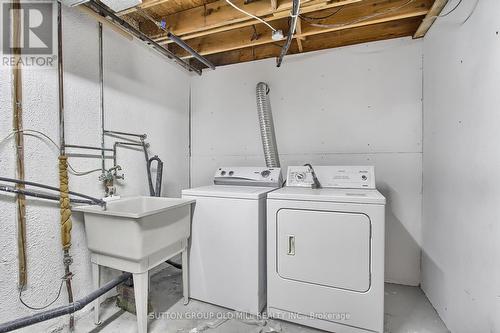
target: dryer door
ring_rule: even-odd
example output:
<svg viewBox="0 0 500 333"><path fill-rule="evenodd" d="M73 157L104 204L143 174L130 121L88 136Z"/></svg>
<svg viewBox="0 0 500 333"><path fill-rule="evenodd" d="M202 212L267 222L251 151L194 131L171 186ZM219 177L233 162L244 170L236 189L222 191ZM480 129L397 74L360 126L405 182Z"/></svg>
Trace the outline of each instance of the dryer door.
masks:
<svg viewBox="0 0 500 333"><path fill-rule="evenodd" d="M289 209L280 209L277 214L277 264L278 273L282 278L341 289L359 292L366 292L370 289L371 243L371 223L369 218L366 214L329 211Z"/></svg>

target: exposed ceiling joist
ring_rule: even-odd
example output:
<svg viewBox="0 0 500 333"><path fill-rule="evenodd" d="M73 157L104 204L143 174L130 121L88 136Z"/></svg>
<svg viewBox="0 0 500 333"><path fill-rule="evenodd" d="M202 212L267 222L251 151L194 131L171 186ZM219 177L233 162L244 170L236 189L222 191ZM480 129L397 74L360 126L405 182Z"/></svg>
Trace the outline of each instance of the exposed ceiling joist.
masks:
<svg viewBox="0 0 500 333"><path fill-rule="evenodd" d="M124 10L118 13L119 16L121 16L135 12L138 8L141 9L145 9L149 8L166 3L170 0L143 0L143 3L137 6L129 9Z"/></svg>
<svg viewBox="0 0 500 333"><path fill-rule="evenodd" d="M270 0L271 4L271 7L273 11L276 11L278 7L278 0Z"/></svg>
<svg viewBox="0 0 500 333"><path fill-rule="evenodd" d="M431 8L413 36L413 38L420 38L424 36L437 18L448 2L448 0L436 0L433 4Z"/></svg>
<svg viewBox="0 0 500 333"><path fill-rule="evenodd" d="M430 0L414 0L410 2L407 0L367 0L363 4L351 5L332 17L322 21L322 26L316 26L303 21L299 30L294 38L302 39L306 37L365 26L417 17L422 17L427 14L431 5ZM190 40L189 43L196 51L202 55L207 55L260 45L274 43L276 42L272 38L270 29L261 24L255 27L248 27L211 35ZM275 22L276 28L286 31L288 27L288 22L286 18ZM172 49L179 57L189 57L189 55L174 46ZM359 20L364 17L369 18L365 20ZM391 10L395 8L400 8L397 10Z"/></svg>
<svg viewBox="0 0 500 333"><path fill-rule="evenodd" d="M303 52L303 47L302 40L305 40L305 37L303 37L301 20L300 19L297 21L296 32L296 40L299 52Z"/></svg>
<svg viewBox="0 0 500 333"><path fill-rule="evenodd" d="M172 6L180 6L180 10L186 9L198 6L203 5L203 1L199 0L198 1L194 0L183 0L179 1L165 0L143 0L143 3L135 7L128 9L122 11L117 14L121 16L133 13L139 9L150 9L154 10L159 7L163 5L169 5L173 2ZM179 10L174 10L177 11Z"/></svg>
<svg viewBox="0 0 500 333"><path fill-rule="evenodd" d="M375 24L377 25L366 26L312 36L303 41L304 48L303 52L308 52L374 41L411 36L421 22L421 18L410 18L404 20ZM281 49L279 46L272 44L267 44L258 46L235 50L207 56L207 59L217 64L218 66L277 57ZM294 54L301 53L296 44L292 44L289 53Z"/></svg>
<svg viewBox="0 0 500 333"><path fill-rule="evenodd" d="M120 13L125 18L136 20L142 32L160 44L168 44L168 50L181 58L191 60L187 52L174 44L159 27L159 22L165 24L167 29L178 36L197 52L210 59L214 59L216 65L259 59L277 55L283 43L272 39L271 29L261 22L237 10L225 0L144 0L141 6ZM420 37L424 35L449 0L301 0L300 18L290 53L298 53L370 41L406 36ZM290 12L292 7L293 0L230 0L234 5L262 19L285 34L289 29Z"/></svg>
<svg viewBox="0 0 500 333"><path fill-rule="evenodd" d="M251 26L260 22L236 10L227 4L225 0L219 0L201 8L195 8L170 15L164 18L168 26L171 31L185 40L239 28ZM244 5L242 0L234 1L234 3L252 14L260 17L269 22L289 17L292 6L292 0L284 0L279 3L276 11L273 11L271 4L268 0L262 1L257 1ZM365 0L336 0L332 1L318 0L304 0L301 6L301 13L309 13L315 11L347 5L360 2ZM168 40L164 35L154 40L159 42Z"/></svg>

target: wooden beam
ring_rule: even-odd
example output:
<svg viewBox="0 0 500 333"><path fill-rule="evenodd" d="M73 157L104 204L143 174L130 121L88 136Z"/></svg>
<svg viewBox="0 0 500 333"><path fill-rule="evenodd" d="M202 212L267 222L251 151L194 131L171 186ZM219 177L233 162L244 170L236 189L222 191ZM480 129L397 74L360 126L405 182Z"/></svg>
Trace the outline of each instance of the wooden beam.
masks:
<svg viewBox="0 0 500 333"><path fill-rule="evenodd" d="M296 33L295 38L297 43L299 52L303 52L303 50L302 39L306 39L305 38L300 36L302 36L302 29L301 20L299 19L297 20Z"/></svg>
<svg viewBox="0 0 500 333"><path fill-rule="evenodd" d="M278 0L270 0L271 2L271 7L273 11L273 12L277 10L278 6Z"/></svg>
<svg viewBox="0 0 500 333"><path fill-rule="evenodd" d="M440 14L448 2L448 0L435 0L431 8L426 16L422 21L422 22L413 36L413 38L419 38L424 37L427 32Z"/></svg>
<svg viewBox="0 0 500 333"><path fill-rule="evenodd" d="M132 13L138 10L136 8L145 9L156 6L166 3L171 0L144 0L143 3L135 7L133 7L129 9L124 10L118 13L119 16L121 16Z"/></svg>
<svg viewBox="0 0 500 333"><path fill-rule="evenodd" d="M370 0L357 5L347 7L332 18L320 21L327 27L320 27L314 26L306 22L302 22L301 32L296 34L295 38L302 38L310 36L360 27L417 17L421 17L426 15L431 5L431 0L418 0L402 8L401 5L409 2L406 0ZM271 31L262 24L256 26L256 31L259 36L258 40L250 38L256 33L252 28L246 28L228 31L221 33L194 39L189 41L190 45L194 48L202 55L207 55L271 43L275 43L271 36ZM288 19L283 19L275 22L276 29L288 30ZM180 57L190 57L185 51L175 46L174 50ZM364 17L373 17L366 20L358 20ZM399 10L389 11L400 6Z"/></svg>
<svg viewBox="0 0 500 333"><path fill-rule="evenodd" d="M224 0L220 0L203 7L198 7L188 10L170 15L165 18L169 29L175 34L186 40L212 34L254 25L260 22L236 10L230 6ZM242 0L235 0L234 3L249 12L269 22L284 18L289 16L292 5L292 0L284 0L279 2L276 11L273 11L271 4L267 1L257 1L244 5ZM301 6L301 13L303 14L324 9L332 8L361 2L365 0L335 0L331 1L319 0L303 0ZM156 42L168 41L168 38L162 33L155 38Z"/></svg>
<svg viewBox="0 0 500 333"><path fill-rule="evenodd" d="M17 179L24 180L25 176L24 161L24 146L23 121L22 73L21 56L21 36L22 32L21 17L21 7L20 0L16 0L10 5L13 10L12 21L12 27L13 53L15 60L15 65L12 69L12 76L13 80L12 87L13 117L13 128L15 132L16 152L16 169ZM17 235L18 257L18 281L21 291L26 286L27 282L26 240L26 201L24 195L16 194L17 212ZM16 188L22 189L26 187L21 184L16 184Z"/></svg>
<svg viewBox="0 0 500 333"><path fill-rule="evenodd" d="M404 20L381 23L369 26L355 28L312 36L303 42L304 48L304 52L309 52L319 50L381 40L411 36L417 28L421 21L421 18L410 18ZM209 60L218 66L270 58L278 56L281 50L280 45L268 44L242 49L206 56ZM288 54L295 54L300 53L296 45L292 44ZM284 61L286 63L286 57Z"/></svg>

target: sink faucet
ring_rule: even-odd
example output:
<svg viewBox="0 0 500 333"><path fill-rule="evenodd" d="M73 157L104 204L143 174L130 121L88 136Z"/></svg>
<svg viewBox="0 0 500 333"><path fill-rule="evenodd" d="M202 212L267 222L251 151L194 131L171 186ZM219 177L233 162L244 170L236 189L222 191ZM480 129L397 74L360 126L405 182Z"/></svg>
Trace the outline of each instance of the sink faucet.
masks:
<svg viewBox="0 0 500 333"><path fill-rule="evenodd" d="M105 188L105 197L107 197L116 195L116 188L114 185L114 180L117 179L124 179L124 175L119 175L118 176L117 171L123 170L122 169L120 165L117 165L107 170L105 170L105 172L99 176L99 180L104 182Z"/></svg>

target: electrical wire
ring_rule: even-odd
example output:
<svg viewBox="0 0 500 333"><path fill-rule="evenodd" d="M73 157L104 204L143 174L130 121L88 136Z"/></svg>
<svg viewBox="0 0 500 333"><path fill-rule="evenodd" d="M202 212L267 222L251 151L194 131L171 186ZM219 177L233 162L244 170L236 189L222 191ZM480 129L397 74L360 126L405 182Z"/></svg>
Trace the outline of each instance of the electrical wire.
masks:
<svg viewBox="0 0 500 333"><path fill-rule="evenodd" d="M451 10L444 14L441 14L435 17L445 17L454 12L461 4L463 0L459 0L458 2Z"/></svg>
<svg viewBox="0 0 500 333"><path fill-rule="evenodd" d="M261 18L245 11L237 6L229 0L226 0L227 3L237 10L259 21L267 26L274 32L278 31L272 26Z"/></svg>
<svg viewBox="0 0 500 333"><path fill-rule="evenodd" d="M49 303L43 306L38 307L29 305L22 299L22 287L20 290L19 295L19 299L22 304L29 309L34 310L42 310L47 308L56 302L60 297L62 289L63 283L64 285L65 278L62 278L61 281L56 297Z"/></svg>
<svg viewBox="0 0 500 333"><path fill-rule="evenodd" d="M292 10L290 16L291 20L290 27L285 43L282 48L280 54L277 59L277 67L280 67L284 57L287 54L293 38L294 33L295 34L300 11L300 0L293 0Z"/></svg>
<svg viewBox="0 0 500 333"><path fill-rule="evenodd" d="M337 9L332 13L321 17L314 17L306 16L302 14L301 14L298 16L302 19L309 20L323 20L331 17L335 15L344 9L346 7L341 7Z"/></svg>
<svg viewBox="0 0 500 333"><path fill-rule="evenodd" d="M360 18L354 20L346 23L332 24L326 24L314 23L314 21L301 15L299 16L302 20L306 21L309 25L317 27L329 29L332 28L338 28L347 26L365 21L374 18L385 15L392 12L399 10L409 5L416 0L408 0L407 2L399 6L391 8L385 11L377 13Z"/></svg>
<svg viewBox="0 0 500 333"><path fill-rule="evenodd" d="M20 130L17 130L12 132L0 141L0 145L2 145L14 135L20 132L27 133L35 133L41 136L50 142L59 151L60 149L59 145L52 139L48 136L42 132L36 130L28 129L24 129ZM95 172L102 171L101 169L95 169L87 171L76 171L70 163L68 161L68 166L70 169L70 173L76 176L82 176L90 174ZM39 136L31 134L25 134L41 139Z"/></svg>
<svg viewBox="0 0 500 333"><path fill-rule="evenodd" d="M479 3L479 0L476 0L476 2L470 13L462 23L462 25L464 24L471 18L475 11Z"/></svg>

